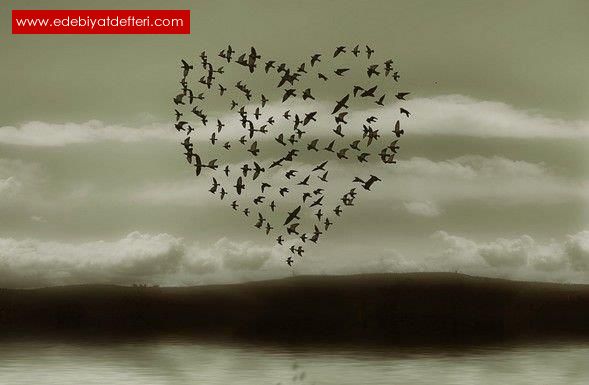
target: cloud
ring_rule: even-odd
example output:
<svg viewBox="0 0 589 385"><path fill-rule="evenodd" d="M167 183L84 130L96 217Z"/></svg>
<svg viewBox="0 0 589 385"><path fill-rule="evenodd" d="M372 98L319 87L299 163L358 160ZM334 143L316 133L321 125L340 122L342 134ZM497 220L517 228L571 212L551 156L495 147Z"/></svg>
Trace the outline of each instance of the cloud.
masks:
<svg viewBox="0 0 589 385"><path fill-rule="evenodd" d="M3 179L0 178L0 196L14 196L21 190L22 184L13 176Z"/></svg>
<svg viewBox="0 0 589 385"><path fill-rule="evenodd" d="M572 199L586 199L586 181L558 176L543 163L533 163L496 156L486 157L475 155L467 155L439 161L414 156L391 167L376 165L373 172L382 177L383 181L375 186L375 191L369 194L362 194L362 200L382 201L386 200L401 205L410 214L431 217L439 216L443 211L443 205L456 201L477 200L500 205L509 205L534 202L549 203L568 201ZM208 191L211 184L210 178L201 177L185 180L154 182L141 186L136 186L126 194L121 195L122 199L135 203L150 205L207 206L211 204L219 206L225 204L218 200L211 200L212 196ZM365 175L367 170L356 164L348 164L334 163L329 166L329 197L337 199L353 186L350 175ZM273 168L266 177L272 185L284 184L284 172ZM309 174L311 169L316 163L293 162L291 166L302 174ZM233 191L231 178L226 178L220 173L215 176L228 192ZM272 190L267 194L267 199L289 200L273 195L277 192ZM239 164L230 164L231 169L239 168ZM255 191L246 189L252 195Z"/></svg>
<svg viewBox="0 0 589 385"><path fill-rule="evenodd" d="M154 124L136 128L119 125L109 125L96 120L82 123L50 123L35 121L24 123L18 127L12 126L6 126L0 127L0 143L12 145L55 147L73 144L103 141L135 142L145 140L176 140L175 133L170 126Z"/></svg>
<svg viewBox="0 0 589 385"><path fill-rule="evenodd" d="M258 270L272 257L272 251L267 247L263 247L257 246L251 242L238 243L229 241L225 237L217 242L214 246L215 253L219 256L222 261L224 267L230 270Z"/></svg>
<svg viewBox="0 0 589 385"><path fill-rule="evenodd" d="M47 219L41 216L39 216L34 215L30 217L31 221L38 223L47 223Z"/></svg>
<svg viewBox="0 0 589 385"><path fill-rule="evenodd" d="M520 110L501 102L478 100L464 95L446 95L428 98L417 98L409 100L406 106L413 114L413 118L406 125L411 134L436 135L457 135L481 137L516 138L528 139L533 138L565 138L570 139L589 138L589 121L579 120L566 120L550 118L530 111Z"/></svg>
<svg viewBox="0 0 589 385"><path fill-rule="evenodd" d="M7 239L0 239L0 261L2 281L7 283L31 285L101 282L122 282L142 277L173 271L182 257L183 251L181 240L166 234L150 235L135 232L119 240L111 242L100 241L76 244L30 239L23 240Z"/></svg>
<svg viewBox="0 0 589 385"><path fill-rule="evenodd" d="M568 236L566 241L562 242L551 241L542 243L527 235L509 239L501 238L485 242L479 242L455 235L451 235L444 231L439 231L433 234L433 238L441 241L444 247L439 257L435 257L441 265L462 270L469 269L479 273L492 271L519 275L524 277L535 272L544 273L544 277L550 279L550 274L557 272L570 273L576 271L589 272L589 231L584 231Z"/></svg>
<svg viewBox="0 0 589 385"><path fill-rule="evenodd" d="M543 163L533 163L496 156L486 157L475 155L468 155L441 161L434 161L426 158L414 157L406 161L401 161L390 169L383 168L380 174L387 175L382 179L394 184L394 194L389 194L390 198L408 202L429 202L438 207L449 202L469 200L476 200L503 205L535 202L552 203L586 198L587 181L558 176Z"/></svg>
<svg viewBox="0 0 589 385"><path fill-rule="evenodd" d="M589 122L582 120L567 120L550 118L533 112L517 109L505 103L481 100L461 95L444 95L434 97L416 98L403 102L403 106L412 112L412 119L402 121L404 126L410 134L429 135L456 135L482 137L515 138L565 138L570 139L589 138ZM71 144L104 141L135 142L145 140L177 140L178 136L172 127L172 123L161 123L143 124L140 128L106 123L96 120L81 123L51 123L35 121L27 122L19 126L0 126L0 143L14 145L39 146L63 146ZM316 127L332 127L333 122L329 113L332 103L318 101L311 107L299 101L293 101L287 105L276 103L267 105L263 112L262 120L266 120L269 116L281 116L285 109L290 109L294 113L303 114L312 110L319 111ZM389 109L372 109L350 111L348 127L360 127L368 115L378 116L380 122L393 122L399 118L399 107L402 103L398 102L391 105ZM225 113L217 114L225 124L224 137L231 139L239 138L244 133L236 114ZM285 125L285 121L279 120L273 129L276 130ZM318 135L332 135L331 130L321 130ZM254 106L245 106L253 112Z"/></svg>
<svg viewBox="0 0 589 385"><path fill-rule="evenodd" d="M208 190L210 187L210 178L202 177L204 178L193 178L188 180L154 183L150 183L130 192L126 198L131 202L138 202L147 205L168 205L191 206L208 206L212 204L216 204L221 205Z"/></svg>
<svg viewBox="0 0 589 385"><path fill-rule="evenodd" d="M404 202L403 204L407 212L414 215L432 218L432 217L436 217L440 215L441 211L436 204L430 201L415 201L411 202Z"/></svg>
<svg viewBox="0 0 589 385"><path fill-rule="evenodd" d="M173 285L234 282L282 277L291 273L284 263L285 250L277 246L258 245L248 241L239 242L224 238L207 246L196 243L187 244L181 239L168 234L148 234L133 232L118 240L72 243L26 239L0 238L0 282L7 287L32 287L71 284L106 283L123 284L143 283ZM529 280L567 281L584 282L589 271L589 230L568 236L564 241L539 242L528 235L511 238L499 238L482 242L438 230L431 237L442 245L435 253L408 256L392 249L386 249L375 257L358 260L344 260L327 255L321 260L307 260L308 264L295 265L296 271L303 274L315 274L318 268L327 274L349 274L383 272L459 271L470 274Z"/></svg>
<svg viewBox="0 0 589 385"><path fill-rule="evenodd" d="M564 245L566 253L569 258L569 261L573 269L580 271L589 271L589 231L584 231L577 234L568 237L568 238Z"/></svg>
<svg viewBox="0 0 589 385"><path fill-rule="evenodd" d="M35 187L44 182L44 178L41 173L39 165L32 163L28 163L20 160L8 159L0 159L0 199L0 205L5 204L11 204L16 200L24 200L28 199L35 194Z"/></svg>
<svg viewBox="0 0 589 385"><path fill-rule="evenodd" d="M272 257L279 257L274 247L261 246L248 241L244 242L235 242L226 238L222 238L209 247L202 247L195 244L187 248L184 266L191 272L202 274L211 273L222 270L238 272L245 271L257 271L263 268Z"/></svg>
<svg viewBox="0 0 589 385"><path fill-rule="evenodd" d="M386 249L375 258L366 260L364 258L361 263L353 263L343 264L340 262L328 273L333 274L342 274L346 275L353 274L395 273L418 272L428 271L428 269L424 261L413 258L409 258L398 251L394 249Z"/></svg>
<svg viewBox="0 0 589 385"><path fill-rule="evenodd" d="M128 284L139 282L170 282L177 285L183 279L191 279L196 276L213 273L229 276L235 273L259 272L267 268L277 272L284 271L284 266L279 270L275 268L279 265L269 263L271 259L280 259L283 255L274 247L262 246L247 242L236 242L223 238L209 247L202 247L197 244L187 244L181 239L168 234L147 234L133 232L118 240L112 241L97 241L82 243L67 243L32 239L18 240L10 238L0 238L0 281L3 285L23 287L69 284L92 283L105 283Z"/></svg>

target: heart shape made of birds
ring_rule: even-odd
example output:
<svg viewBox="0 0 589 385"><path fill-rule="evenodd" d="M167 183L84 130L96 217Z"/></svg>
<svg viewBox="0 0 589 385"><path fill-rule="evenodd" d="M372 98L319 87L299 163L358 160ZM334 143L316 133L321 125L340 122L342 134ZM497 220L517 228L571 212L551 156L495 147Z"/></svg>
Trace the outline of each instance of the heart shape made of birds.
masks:
<svg viewBox="0 0 589 385"><path fill-rule="evenodd" d="M284 261L290 266L304 254L307 245L319 243L363 193L370 191L375 183L380 182L379 171L396 163L400 137L404 134L400 121L410 117L410 112L402 106L409 92L397 89L400 75L391 58L378 56L370 46L339 46L334 49L308 54L299 64L291 66L275 58L265 57L253 47L238 53L230 45L210 56L204 51L195 59L180 59L180 92L173 98L175 119L174 127L182 136L181 146L187 162L194 168L196 176L210 178L210 192L258 231L263 232L291 252Z"/></svg>

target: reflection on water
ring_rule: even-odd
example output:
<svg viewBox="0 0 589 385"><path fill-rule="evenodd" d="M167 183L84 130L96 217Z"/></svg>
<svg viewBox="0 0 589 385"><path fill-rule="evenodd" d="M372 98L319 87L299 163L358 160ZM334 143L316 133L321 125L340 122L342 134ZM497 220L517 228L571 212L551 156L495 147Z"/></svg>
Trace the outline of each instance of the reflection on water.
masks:
<svg viewBox="0 0 589 385"><path fill-rule="evenodd" d="M231 344L218 345L174 340L155 341L100 344L10 341L0 343L0 384L60 384L130 384L134 385L187 384L227 385L232 384L276 385L297 384L336 385L421 384L589 384L589 368L587 361L589 345L557 344L470 349L432 350L421 348L391 350L275 347Z"/></svg>

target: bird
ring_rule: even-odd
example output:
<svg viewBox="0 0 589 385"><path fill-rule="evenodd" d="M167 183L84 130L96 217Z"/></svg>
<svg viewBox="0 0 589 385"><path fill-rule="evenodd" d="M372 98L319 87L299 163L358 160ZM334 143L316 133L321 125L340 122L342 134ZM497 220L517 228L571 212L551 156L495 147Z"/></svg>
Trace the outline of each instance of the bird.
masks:
<svg viewBox="0 0 589 385"><path fill-rule="evenodd" d="M313 67L316 62L321 62L320 58L321 56L321 54L315 54L311 56L311 60L310 63L312 67Z"/></svg>
<svg viewBox="0 0 589 385"><path fill-rule="evenodd" d="M189 71L193 69L194 68L193 65L188 64L184 59L181 59L181 63L182 63L181 67L183 70L183 76L184 78L188 75Z"/></svg>
<svg viewBox="0 0 589 385"><path fill-rule="evenodd" d="M339 54L347 52L346 51L346 47L344 46L338 46L335 51L333 56L334 58L338 56Z"/></svg>
<svg viewBox="0 0 589 385"><path fill-rule="evenodd" d="M217 132L220 133L222 129L225 125L226 124L223 124L218 118L217 120Z"/></svg>
<svg viewBox="0 0 589 385"><path fill-rule="evenodd" d="M345 119L345 118L348 113L349 112L341 112L336 116L335 117L335 122L338 123L347 124L347 122Z"/></svg>
<svg viewBox="0 0 589 385"><path fill-rule="evenodd" d="M289 214L288 215L283 225L285 226L289 224L292 221L296 219L300 219L299 214L301 210L301 206L300 205L292 211L287 213Z"/></svg>
<svg viewBox="0 0 589 385"><path fill-rule="evenodd" d="M305 100L310 99L315 100L311 93L311 89L309 88L308 88L304 90L302 96L303 100Z"/></svg>
<svg viewBox="0 0 589 385"><path fill-rule="evenodd" d="M309 207L321 206L322 205L322 201L324 197L322 194L318 199L311 203Z"/></svg>
<svg viewBox="0 0 589 385"><path fill-rule="evenodd" d="M297 228L300 224L301 223L294 223L287 227L287 234L292 234L299 235Z"/></svg>
<svg viewBox="0 0 589 385"><path fill-rule="evenodd" d="M327 166L328 161L325 161L320 164L316 166L312 169L312 172L321 170L322 171L326 170L325 169L326 164Z"/></svg>
<svg viewBox="0 0 589 385"><path fill-rule="evenodd" d="M365 181L358 177L355 177L353 181L354 182L360 183L364 189L370 191L371 186L377 181L382 181L379 178L371 174L369 179Z"/></svg>
<svg viewBox="0 0 589 385"><path fill-rule="evenodd" d="M313 150L317 152L319 151L316 147L319 140L318 139L314 139L307 145L307 149L308 151Z"/></svg>
<svg viewBox="0 0 589 385"><path fill-rule="evenodd" d="M279 143L284 146L288 145L286 144L288 143L284 142L284 136L282 132L278 137L275 137L275 140Z"/></svg>
<svg viewBox="0 0 589 385"><path fill-rule="evenodd" d="M407 110L401 107L400 109L400 113L406 115L406 117L409 117L410 116L410 112Z"/></svg>
<svg viewBox="0 0 589 385"><path fill-rule="evenodd" d="M235 188L238 195L241 195L241 193L245 188L245 184L244 186L243 181L241 175L237 180L236 185L234 185Z"/></svg>
<svg viewBox="0 0 589 385"><path fill-rule="evenodd" d="M254 173L252 179L252 180L256 180L262 172L265 172L265 168L261 167L258 163L254 161Z"/></svg>
<svg viewBox="0 0 589 385"><path fill-rule="evenodd" d="M338 205L339 206L335 206L337 207L333 210L335 214L339 217L341 215L342 211L340 206Z"/></svg>
<svg viewBox="0 0 589 385"><path fill-rule="evenodd" d="M341 148L337 153L337 157L340 159L348 159L346 155L346 153L348 150L348 148Z"/></svg>
<svg viewBox="0 0 589 385"><path fill-rule="evenodd" d="M406 100L405 97L406 96L410 94L410 92L400 92L396 94L395 97L400 100Z"/></svg>
<svg viewBox="0 0 589 385"><path fill-rule="evenodd" d="M265 222L265 218L263 217L261 213L258 213L258 219L255 225L254 226L258 228L260 228L262 227L264 222Z"/></svg>
<svg viewBox="0 0 589 385"><path fill-rule="evenodd" d="M372 49L367 45L366 44L366 48L367 58L370 59L372 54L373 52L374 54L374 50Z"/></svg>
<svg viewBox="0 0 589 385"><path fill-rule="evenodd" d="M282 99L282 102L284 102L290 98L291 96L294 97L296 96L296 92L295 94L296 89L286 89Z"/></svg>
<svg viewBox="0 0 589 385"><path fill-rule="evenodd" d="M322 210L320 208L315 214L315 216L319 219L317 220L321 221L321 219L323 216Z"/></svg>
<svg viewBox="0 0 589 385"><path fill-rule="evenodd" d="M262 182L261 186L260 184L261 190L261 192L264 193L264 191L267 187L268 188L272 186L270 184L266 182Z"/></svg>
<svg viewBox="0 0 589 385"><path fill-rule="evenodd" d="M347 95L343 97L343 98L336 102L336 107L335 105L333 112L332 110L332 115L336 114L337 112L343 108L348 108L350 107L345 104L348 102L350 96L348 93Z"/></svg>
<svg viewBox="0 0 589 385"><path fill-rule="evenodd" d="M336 128L332 130L332 131L338 135L338 136L342 137L346 136L342 133L342 129L341 124L338 124ZM327 151L331 151L332 145L330 149L330 150Z"/></svg>
<svg viewBox="0 0 589 385"><path fill-rule="evenodd" d="M308 182L310 177L310 175L309 175L306 177L298 183L296 184L299 185L303 185L308 186Z"/></svg>
<svg viewBox="0 0 589 385"><path fill-rule="evenodd" d="M329 227L332 223L329 221L329 217L328 219L327 217L324 223L325 228L324 226L325 231L327 231Z"/></svg>
<svg viewBox="0 0 589 385"><path fill-rule="evenodd" d="M400 128L400 122L398 119L395 124L395 126L393 132L396 136L398 138L402 135L404 134L404 130Z"/></svg>
<svg viewBox="0 0 589 385"><path fill-rule="evenodd" d="M367 74L368 78L371 78L373 75L378 76L380 75L380 72L377 71L379 65L378 64L374 64L367 67Z"/></svg>
<svg viewBox="0 0 589 385"><path fill-rule="evenodd" d="M381 106L385 106L384 105L383 101L386 95L387 94L383 94L379 99L375 101L376 104Z"/></svg>
<svg viewBox="0 0 589 385"><path fill-rule="evenodd" d="M316 121L316 119L315 117L317 113L317 111L312 111L314 112L306 113L303 122L303 126L305 126L311 121Z"/></svg>
<svg viewBox="0 0 589 385"><path fill-rule="evenodd" d="M315 224L314 226L314 230L313 235L310 239L313 243L317 243L318 240L320 235L323 234L318 228Z"/></svg>
<svg viewBox="0 0 589 385"><path fill-rule="evenodd" d="M357 159L358 159L360 163L365 162L367 162L367 157L371 154L367 153L364 152L358 156L357 155Z"/></svg>
<svg viewBox="0 0 589 385"><path fill-rule="evenodd" d="M374 86L374 87L367 89L369 90L365 90L359 95L362 97L374 97L374 94L378 86Z"/></svg>
<svg viewBox="0 0 589 385"><path fill-rule="evenodd" d="M257 156L260 151L257 147L257 141L254 141L251 145L249 149L246 151L250 152L253 156Z"/></svg>
<svg viewBox="0 0 589 385"><path fill-rule="evenodd" d="M211 188L208 190L212 193L215 194L215 193L217 189L220 185L217 181L216 178L213 177L212 180L213 184Z"/></svg>
<svg viewBox="0 0 589 385"><path fill-rule="evenodd" d="M271 60L265 63L265 72L268 73L271 68L274 68L275 61L273 60Z"/></svg>
<svg viewBox="0 0 589 385"><path fill-rule="evenodd" d="M270 224L269 222L266 222L266 235L270 235L269 234L272 229L274 229Z"/></svg>
<svg viewBox="0 0 589 385"><path fill-rule="evenodd" d="M339 76L344 76L344 73L348 71L350 69L348 68L339 68L335 70L334 69L334 73Z"/></svg>

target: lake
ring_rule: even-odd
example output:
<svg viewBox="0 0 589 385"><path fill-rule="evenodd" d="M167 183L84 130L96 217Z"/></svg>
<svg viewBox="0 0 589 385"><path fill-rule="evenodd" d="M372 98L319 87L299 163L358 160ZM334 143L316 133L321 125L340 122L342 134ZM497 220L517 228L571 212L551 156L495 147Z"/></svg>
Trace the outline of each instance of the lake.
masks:
<svg viewBox="0 0 589 385"><path fill-rule="evenodd" d="M25 384L88 385L94 384L167 385L201 384L214 385L242 384L247 385L305 384L328 385L440 384L589 384L589 344L558 343L517 345L470 348L463 347L449 348L357 348L265 346L230 343L207 343L175 339L159 340L98 343L12 340L0 343L0 384L15 385Z"/></svg>

